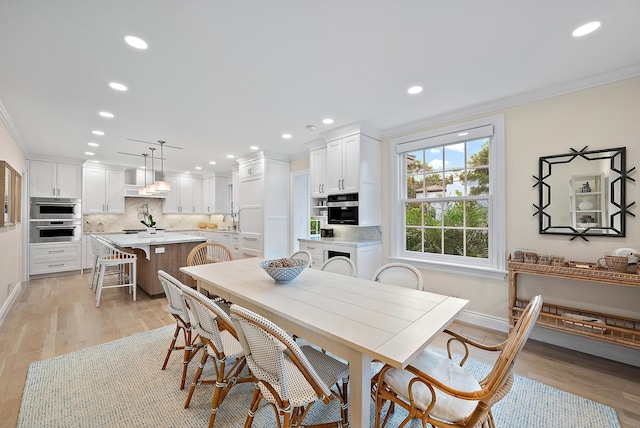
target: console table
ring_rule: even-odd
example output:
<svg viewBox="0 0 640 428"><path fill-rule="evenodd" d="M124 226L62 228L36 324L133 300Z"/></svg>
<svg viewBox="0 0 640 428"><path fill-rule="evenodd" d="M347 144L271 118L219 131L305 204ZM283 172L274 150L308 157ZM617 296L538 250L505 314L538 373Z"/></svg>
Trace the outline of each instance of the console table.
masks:
<svg viewBox="0 0 640 428"><path fill-rule="evenodd" d="M545 302L537 324L543 327L588 337L640 349L640 320L575 308L560 306ZM517 280L519 275L523 274L536 275L602 283L640 288L640 275L631 273L621 273L604 270L575 268L564 266L554 266L515 262L508 259L508 271L509 325L513 327L529 301L517 296Z"/></svg>

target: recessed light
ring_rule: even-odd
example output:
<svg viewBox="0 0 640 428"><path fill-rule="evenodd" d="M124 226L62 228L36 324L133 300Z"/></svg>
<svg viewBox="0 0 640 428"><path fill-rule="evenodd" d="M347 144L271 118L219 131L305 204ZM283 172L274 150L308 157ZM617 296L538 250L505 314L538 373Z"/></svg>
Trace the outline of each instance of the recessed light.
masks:
<svg viewBox="0 0 640 428"><path fill-rule="evenodd" d="M233 157L235 156L230 154L226 156L227 158L231 159L235 158Z"/></svg>
<svg viewBox="0 0 640 428"><path fill-rule="evenodd" d="M138 168L140 169L146 169L146 166L142 166L140 167Z"/></svg>
<svg viewBox="0 0 640 428"><path fill-rule="evenodd" d="M110 82L109 85L112 89L119 91L126 91L128 90L127 86L126 86L123 84L115 82Z"/></svg>
<svg viewBox="0 0 640 428"><path fill-rule="evenodd" d="M99 115L106 118L113 118L114 116L115 115L109 112L102 111L98 113L100 114Z"/></svg>
<svg viewBox="0 0 640 428"><path fill-rule="evenodd" d="M251 146L250 149L253 150L257 150L260 148L257 146Z"/></svg>
<svg viewBox="0 0 640 428"><path fill-rule="evenodd" d="M102 136L106 135L105 134L103 131L95 130L94 130L93 129L92 134Z"/></svg>
<svg viewBox="0 0 640 428"><path fill-rule="evenodd" d="M209 164L214 165L217 163L214 161L209 161Z"/></svg>
<svg viewBox="0 0 640 428"><path fill-rule="evenodd" d="M133 36L126 36L124 39L126 43L135 48L140 49L147 49L148 47L148 43L143 40L137 37Z"/></svg>
<svg viewBox="0 0 640 428"><path fill-rule="evenodd" d="M84 154L89 156L93 156L96 154L92 152L84 152Z"/></svg>
<svg viewBox="0 0 640 428"><path fill-rule="evenodd" d="M91 162L96 163L100 163L100 161L98 160L91 160Z"/></svg>
<svg viewBox="0 0 640 428"><path fill-rule="evenodd" d="M93 142L89 142L88 145L93 147L97 147L100 145L97 143Z"/></svg>
<svg viewBox="0 0 640 428"><path fill-rule="evenodd" d="M464 136L468 135L468 132L462 132L457 134L459 136Z"/></svg>
<svg viewBox="0 0 640 428"><path fill-rule="evenodd" d="M292 135L287 133L283 134L282 133L282 138L285 139L291 139L292 137Z"/></svg>
<svg viewBox="0 0 640 428"><path fill-rule="evenodd" d="M192 172L190 171L186 171L183 173L189 174Z"/></svg>
<svg viewBox="0 0 640 428"><path fill-rule="evenodd" d="M594 21L583 25L577 28L572 32L572 36L575 37L581 37L591 33L598 29L601 25L602 24L598 21Z"/></svg>
<svg viewBox="0 0 640 428"><path fill-rule="evenodd" d="M195 168L196 170L200 170L203 168L200 166L196 166Z"/></svg>
<svg viewBox="0 0 640 428"><path fill-rule="evenodd" d="M306 127L309 131L313 131L316 130L316 126L312 125L307 125Z"/></svg>
<svg viewBox="0 0 640 428"><path fill-rule="evenodd" d="M420 86L415 86L411 87L406 91L410 94L414 95L422 92L423 88Z"/></svg>
<svg viewBox="0 0 640 428"><path fill-rule="evenodd" d="M322 120L323 124L333 124L334 120L330 118L326 118Z"/></svg>

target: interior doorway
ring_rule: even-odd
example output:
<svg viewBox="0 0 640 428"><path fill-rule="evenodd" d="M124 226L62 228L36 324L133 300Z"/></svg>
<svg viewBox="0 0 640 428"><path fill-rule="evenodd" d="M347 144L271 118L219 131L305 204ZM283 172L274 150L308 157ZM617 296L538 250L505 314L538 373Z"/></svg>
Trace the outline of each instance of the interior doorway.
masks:
<svg viewBox="0 0 640 428"><path fill-rule="evenodd" d="M297 171L290 174L290 230L289 237L290 235L289 254L299 250L299 238L309 238L310 204L309 173L308 169L303 171Z"/></svg>

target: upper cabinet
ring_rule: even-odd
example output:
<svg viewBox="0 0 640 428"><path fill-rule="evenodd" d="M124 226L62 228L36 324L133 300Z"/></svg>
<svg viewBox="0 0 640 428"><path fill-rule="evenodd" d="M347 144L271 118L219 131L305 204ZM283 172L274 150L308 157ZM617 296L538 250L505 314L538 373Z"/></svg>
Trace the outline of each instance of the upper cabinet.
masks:
<svg viewBox="0 0 640 428"><path fill-rule="evenodd" d="M203 193L203 184L201 179L186 177L177 177L165 176L165 180L170 183L171 189L168 193L163 205L163 213L177 213L186 214L203 212L203 201L202 197Z"/></svg>
<svg viewBox="0 0 640 428"><path fill-rule="evenodd" d="M262 176L264 169L264 159L254 159L256 160L247 161L239 164L239 178L241 182L248 180L258 179L262 178Z"/></svg>
<svg viewBox="0 0 640 428"><path fill-rule="evenodd" d="M66 198L80 199L82 196L82 167L79 165L30 160L29 165L29 183L30 197L43 197Z"/></svg>
<svg viewBox="0 0 640 428"><path fill-rule="evenodd" d="M310 151L310 171L311 193L311 197L320 198L326 197L327 193L326 180L326 155L327 151L326 147L322 147Z"/></svg>
<svg viewBox="0 0 640 428"><path fill-rule="evenodd" d="M83 169L83 214L111 213L124 213L124 200L125 172L121 170L110 170L98 168L84 168Z"/></svg>
<svg viewBox="0 0 640 428"><path fill-rule="evenodd" d="M223 213L227 213L230 211L229 204L229 199L227 183L227 177L219 177L210 177L203 180L203 197L202 201L203 209L204 214Z"/></svg>
<svg viewBox="0 0 640 428"><path fill-rule="evenodd" d="M358 134L327 142L326 178L328 193L332 194L347 193L357 193L360 188L360 145L361 135Z"/></svg>

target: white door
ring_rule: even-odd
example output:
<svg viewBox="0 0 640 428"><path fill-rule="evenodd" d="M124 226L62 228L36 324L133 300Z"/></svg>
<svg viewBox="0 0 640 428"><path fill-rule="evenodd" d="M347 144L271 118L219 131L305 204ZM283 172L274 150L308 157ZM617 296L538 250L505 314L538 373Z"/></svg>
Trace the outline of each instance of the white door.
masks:
<svg viewBox="0 0 640 428"><path fill-rule="evenodd" d="M299 249L299 237L304 239L309 237L310 206L309 187L309 172L296 172L291 174L291 178L290 221L291 228L290 233L289 255Z"/></svg>

